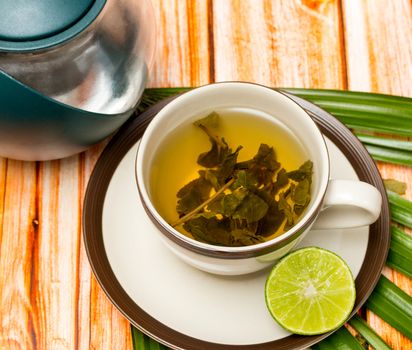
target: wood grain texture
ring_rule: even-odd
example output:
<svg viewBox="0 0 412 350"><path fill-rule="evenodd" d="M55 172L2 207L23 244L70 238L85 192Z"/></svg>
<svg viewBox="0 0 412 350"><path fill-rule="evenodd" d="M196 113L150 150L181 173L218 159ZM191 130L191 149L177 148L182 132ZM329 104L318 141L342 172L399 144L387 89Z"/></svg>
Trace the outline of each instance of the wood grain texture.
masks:
<svg viewBox="0 0 412 350"><path fill-rule="evenodd" d="M342 88L398 94L412 97L412 6L410 0L271 0L152 0L157 22L157 50L148 85L157 87L180 86L196 86L215 81L232 80L246 80L273 86L328 88ZM92 275L83 244L81 230L82 202L89 177L106 142L102 142L85 153L60 161L32 163L0 159L0 349L119 349L132 350L129 324L108 300ZM411 342L369 311L367 315L370 325L395 349L412 349ZM412 184L412 172L410 168L378 164L382 176L395 178ZM412 294L412 280L386 267L383 273L408 293ZM412 199L412 186L408 188L407 198Z"/></svg>
<svg viewBox="0 0 412 350"><path fill-rule="evenodd" d="M391 1L375 0L356 1L348 0L342 0L343 13L348 89L368 91L401 95L412 97L412 6L410 1L406 0ZM412 349L412 342L371 312L367 310L367 319L369 323L386 342L395 349ZM409 184L406 197L412 200L412 173L411 168L379 163L379 169L383 178L395 178ZM400 273L386 267L383 273L392 281L410 295L412 295L412 280Z"/></svg>
<svg viewBox="0 0 412 350"><path fill-rule="evenodd" d="M352 0L342 0L348 76L348 88L354 90L360 90L402 95L412 97L412 6L410 0L394 0L390 1L380 0L366 0L362 1Z"/></svg>
<svg viewBox="0 0 412 350"><path fill-rule="evenodd" d="M205 0L158 0L152 2L154 6L157 25L157 49L153 67L151 70L149 86L156 87L185 86L197 86L209 83L211 80L211 72L210 47L212 44L209 35L209 27L210 18L208 5L209 1Z"/></svg>
<svg viewBox="0 0 412 350"><path fill-rule="evenodd" d="M81 244L79 266L83 272L79 276L80 280L79 303L78 301L79 315L79 331L85 324L86 330L78 333L82 336L79 340L79 349L119 349L132 350L131 328L129 323L111 303L90 271L87 255L84 248L83 241L83 237L81 237ZM87 183L94 166L104 147L108 143L106 141L89 150L84 154L83 183ZM83 199L84 193L85 187L83 187L82 196Z"/></svg>
<svg viewBox="0 0 412 350"><path fill-rule="evenodd" d="M57 161L37 163L1 160L0 174L1 212L2 233L0 261L0 308L2 316L0 320L0 349L113 349L120 345L122 349L132 349L130 326L109 301L91 276L90 268L82 245L81 224L82 202L86 184L93 166L101 152L105 142L80 155Z"/></svg>
<svg viewBox="0 0 412 350"><path fill-rule="evenodd" d="M246 80L273 86L281 86L329 88L345 88L345 69L342 56L340 19L338 1L238 1L224 0L214 2L214 18L215 64L216 80Z"/></svg>
<svg viewBox="0 0 412 350"><path fill-rule="evenodd" d="M3 229L2 230L3 224L4 208L4 204L5 198L4 198L6 186L7 163L6 159L0 157L0 243L1 245L1 240Z"/></svg>
<svg viewBox="0 0 412 350"><path fill-rule="evenodd" d="M34 293L35 323L37 345L40 349L49 347L67 349L72 344L77 344L77 313L76 302L78 295L78 286L77 282L80 229L79 202L79 157L72 157L61 161L45 162L40 164L39 169L38 191L39 195L38 202L39 221L38 228L38 239L35 252L36 267L34 271L34 276L36 288Z"/></svg>
<svg viewBox="0 0 412 350"><path fill-rule="evenodd" d="M36 348L35 326L33 320L34 313L32 301L34 289L32 276L34 261L33 249L37 238L37 231L34 224L36 217L36 163L23 163L18 161L8 160L6 177L4 183L4 198L3 217L0 256L0 310L1 314L0 321L0 349L32 350Z"/></svg>

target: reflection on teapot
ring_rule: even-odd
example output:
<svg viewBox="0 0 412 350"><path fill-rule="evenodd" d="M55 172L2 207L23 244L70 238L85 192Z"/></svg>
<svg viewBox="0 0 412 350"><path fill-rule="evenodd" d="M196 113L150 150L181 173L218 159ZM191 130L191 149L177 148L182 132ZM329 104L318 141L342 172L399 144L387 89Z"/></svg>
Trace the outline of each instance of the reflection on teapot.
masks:
<svg viewBox="0 0 412 350"><path fill-rule="evenodd" d="M50 141L37 136L47 134L48 124L42 122L42 130L38 131L32 143L26 137L39 127L35 117L37 105L33 105L32 111L33 115L23 115L29 111L19 110L19 104L23 103L34 104L33 100L23 100L24 93L19 93L19 89L28 89L39 97L44 97L48 103L58 103L61 108L69 108L69 113L91 113L106 117L122 115L123 123L133 111L144 89L154 49L153 31L154 27L152 5L147 1L140 1L138 5L132 0L101 0L92 2L92 6L73 27L80 26L81 21L88 19L90 23L84 24L81 31L67 34L72 28L40 40L26 41L4 41L0 24L0 85L2 92L0 96L0 125L7 118L7 128L1 134L6 131L9 139L14 139L15 146L11 140L4 146L0 140L0 155L23 159L46 159L50 157L34 156L32 147L37 148L35 153L39 154ZM97 138L85 141L76 151L80 150L108 135L120 125L116 120L116 126L104 126L105 131ZM54 145L53 158L60 157L73 153L73 149L69 152L62 147L62 152L58 152L59 145L54 135L50 135ZM67 133L68 125L60 126L58 121L52 120L53 128L61 129L57 134L62 133L67 143ZM13 81L18 85L11 96L11 89L4 89L3 79L8 84ZM33 119L33 129L29 132L22 130L28 127L27 123L28 119ZM47 107L42 106L42 118L48 115ZM22 144L28 142L31 146L26 153ZM93 19L87 18L93 10L97 13ZM25 120L25 124L19 123L19 116ZM60 38L66 32L66 41ZM13 148L20 150L14 155ZM59 115L49 116L60 119ZM16 123L11 123L12 118ZM25 140L19 138L24 136Z"/></svg>

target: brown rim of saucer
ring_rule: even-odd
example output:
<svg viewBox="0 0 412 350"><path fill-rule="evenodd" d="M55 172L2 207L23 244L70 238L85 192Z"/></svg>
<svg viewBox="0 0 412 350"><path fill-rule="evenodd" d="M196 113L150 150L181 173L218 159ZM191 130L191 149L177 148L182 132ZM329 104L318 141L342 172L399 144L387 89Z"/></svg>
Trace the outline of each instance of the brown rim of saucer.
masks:
<svg viewBox="0 0 412 350"><path fill-rule="evenodd" d="M158 321L142 309L132 300L119 283L110 265L105 250L102 232L102 215L105 196L111 179L120 162L133 145L139 140L150 121L161 109L175 97L171 97L156 104L138 116L129 120L117 133L106 147L96 164L89 181L84 201L83 220L83 232L86 251L94 274L100 285L110 300L135 327L161 343L173 349L222 350L258 350L274 349L285 350L306 348L327 337L330 333L317 336L305 336L293 335L277 340L265 343L245 345L233 345L213 343L197 339L176 331ZM355 282L357 294L355 305L350 317L354 315L370 295L379 279L386 260L390 242L390 216L386 192L376 165L360 142L343 124L326 112L309 102L287 93L285 94L302 106L314 120L324 135L330 139L345 155L355 170L360 180L367 182L375 186L381 193L383 198L381 215L375 223L370 226L369 239L364 261Z"/></svg>

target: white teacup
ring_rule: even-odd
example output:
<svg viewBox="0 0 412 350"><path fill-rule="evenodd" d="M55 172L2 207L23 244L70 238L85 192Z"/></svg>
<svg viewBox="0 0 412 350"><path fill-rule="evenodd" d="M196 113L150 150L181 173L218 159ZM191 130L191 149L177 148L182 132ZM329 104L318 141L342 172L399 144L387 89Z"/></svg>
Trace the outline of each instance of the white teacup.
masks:
<svg viewBox="0 0 412 350"><path fill-rule="evenodd" d="M329 178L330 161L324 138L313 120L299 105L281 93L260 85L236 82L226 82L203 86L192 90L178 97L168 104L155 116L142 137L136 157L136 176L138 188L143 204L149 217L158 229L159 235L168 248L184 261L197 268L212 273L224 275L238 275L253 272L267 267L286 254L298 244L311 228L322 229L351 228L372 224L379 217L382 199L379 191L369 184L359 181L334 180ZM213 111L227 108L243 108L260 112L252 117L258 118L259 113L271 116L291 131L304 146L313 165L313 176L311 188L311 201L299 221L285 233L269 241L250 246L236 247L229 247L213 245L194 240L176 230L162 218L151 201L150 184L150 173L155 155L164 138L177 127L185 123L189 124Z"/></svg>

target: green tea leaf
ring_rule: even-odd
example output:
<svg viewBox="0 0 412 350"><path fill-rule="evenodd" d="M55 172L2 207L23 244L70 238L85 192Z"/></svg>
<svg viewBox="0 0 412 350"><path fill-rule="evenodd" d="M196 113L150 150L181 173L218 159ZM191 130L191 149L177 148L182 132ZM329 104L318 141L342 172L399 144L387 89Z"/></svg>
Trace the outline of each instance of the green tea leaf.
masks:
<svg viewBox="0 0 412 350"><path fill-rule="evenodd" d="M232 246L242 246L253 245L259 243L261 243L265 241L263 237L254 234L246 229L236 229L232 231L231 230L232 242Z"/></svg>
<svg viewBox="0 0 412 350"><path fill-rule="evenodd" d="M294 213L298 216L300 216L308 205L310 201L311 197L310 192L310 180L306 178L305 179L301 181L296 185L298 186L292 186L291 198L294 203L293 208Z"/></svg>
<svg viewBox="0 0 412 350"><path fill-rule="evenodd" d="M199 216L188 221L184 224L184 228L194 236L198 240L211 244L229 246L242 246L256 244L264 241L263 237L256 236L252 231L250 231L246 228L230 229L230 220L228 219L219 220L215 217L209 218L203 216Z"/></svg>
<svg viewBox="0 0 412 350"><path fill-rule="evenodd" d="M208 205L208 210L212 211L218 214L221 214L225 216L230 217L235 212L237 208L242 202L249 192L245 188L239 188L228 194L221 193L213 202Z"/></svg>
<svg viewBox="0 0 412 350"><path fill-rule="evenodd" d="M277 201L272 201L274 202L270 205L266 215L259 221L259 225L257 230L260 235L265 236L269 236L276 232L280 227L285 219L285 215L284 211L280 210Z"/></svg>
<svg viewBox="0 0 412 350"><path fill-rule="evenodd" d="M257 234L258 222L249 223L245 220L241 220L232 218L230 218L230 229L231 231L238 230L245 230L251 233L252 234Z"/></svg>
<svg viewBox="0 0 412 350"><path fill-rule="evenodd" d="M221 162L220 155L221 153L218 145L215 139L211 138L209 138L210 142L212 143L212 147L208 152L202 153L198 156L197 163L207 168L212 168L216 166Z"/></svg>
<svg viewBox="0 0 412 350"><path fill-rule="evenodd" d="M234 219L245 220L249 223L255 222L263 218L266 214L268 210L268 204L258 196L250 192L242 201L235 211L232 216Z"/></svg>
<svg viewBox="0 0 412 350"><path fill-rule="evenodd" d="M304 180L300 181L296 187L294 187L294 189L292 193L291 198L295 203L296 204L300 206L305 206L309 203L310 199L310 185L309 180L305 178Z"/></svg>
<svg viewBox="0 0 412 350"><path fill-rule="evenodd" d="M263 185L264 186L272 185L273 178L276 171L280 168L280 164L276 160L276 156L273 148L265 144L261 144L259 148L258 152L254 157L252 161L252 165L249 171L253 177L257 180L257 185L259 186Z"/></svg>
<svg viewBox="0 0 412 350"><path fill-rule="evenodd" d="M220 118L219 114L214 111L213 111L205 117L195 121L193 124L198 127L202 126L210 128L215 129L219 126L219 122Z"/></svg>
<svg viewBox="0 0 412 350"><path fill-rule="evenodd" d="M199 155L198 164L204 167L199 173L199 178L191 182L182 188L177 195L179 199L177 208L180 218L174 225L180 225L196 239L207 243L228 246L241 246L259 243L280 229L285 221L285 230L291 227L310 201L310 188L312 173L312 162L308 161L301 165L299 169L287 173L277 161L273 147L262 143L259 147L257 154L250 160L238 162L238 155L243 146L238 146L234 153L224 139L214 134L212 130L217 128L219 123L219 116L216 112L193 123L208 134L212 149ZM279 194L279 203L275 200ZM215 191L211 194L212 187Z"/></svg>
<svg viewBox="0 0 412 350"><path fill-rule="evenodd" d="M197 207L209 198L212 186L202 175L200 177L190 182L178 191L177 196L179 199L177 203L177 211L180 217L181 216L185 215Z"/></svg>
<svg viewBox="0 0 412 350"><path fill-rule="evenodd" d="M287 221L286 222L285 229L287 229L294 225L294 219L293 212L291 207L287 201L283 193L282 195L281 193L278 206L279 208L279 210L283 211Z"/></svg>
<svg viewBox="0 0 412 350"><path fill-rule="evenodd" d="M219 180L219 181L225 183L228 178L232 177L235 167L237 160L237 159L239 152L242 148L242 146L239 146L235 151L235 152L228 154L220 165L218 169L217 176Z"/></svg>
<svg viewBox="0 0 412 350"><path fill-rule="evenodd" d="M262 143L259 148L258 153L254 156L253 160L255 165L256 166L267 169L268 170L274 171L278 169L279 169L280 165L281 164L276 161L276 157L274 149L266 144Z"/></svg>
<svg viewBox="0 0 412 350"><path fill-rule="evenodd" d="M207 209L212 212L214 212L218 214L222 214L223 210L222 205L222 199L226 196L224 193L220 193L213 201L207 205Z"/></svg>
<svg viewBox="0 0 412 350"><path fill-rule="evenodd" d="M207 170L200 170L199 173L202 176L207 180L216 191L221 187L221 184L219 182L218 178L218 174L216 170L214 169L209 169Z"/></svg>
<svg viewBox="0 0 412 350"><path fill-rule="evenodd" d="M288 177L291 179L295 181L301 181L305 179L308 179L310 183L311 181L313 165L312 161L308 160L300 166L298 170L291 171L287 173Z"/></svg>
<svg viewBox="0 0 412 350"><path fill-rule="evenodd" d="M294 213L298 216L299 216L303 213L304 209L308 206L306 205L301 205L295 204L293 208Z"/></svg>
<svg viewBox="0 0 412 350"><path fill-rule="evenodd" d="M249 160L240 162L239 161L236 165L235 169L238 170L246 170L251 168L254 164L253 158Z"/></svg>
<svg viewBox="0 0 412 350"><path fill-rule="evenodd" d="M250 174L250 178L252 178L256 179L256 187L267 186L272 186L273 184L272 182L274 174L273 172L264 168L257 167L253 167L249 172Z"/></svg>
<svg viewBox="0 0 412 350"><path fill-rule="evenodd" d="M274 183L272 187L272 192L271 190L272 195L276 195L279 191L280 190L285 187L289 184L289 178L287 173L285 169L283 168L281 169L280 169L277 175L276 181Z"/></svg>
<svg viewBox="0 0 412 350"><path fill-rule="evenodd" d="M183 228L188 232L192 234L195 239L211 244L228 246L232 245L232 240L229 228L230 224L229 220L219 220L215 217L209 219L204 217L199 217L191 219L184 223Z"/></svg>
<svg viewBox="0 0 412 350"><path fill-rule="evenodd" d="M283 192L283 197L284 195L285 199L289 198L294 191L294 190L296 186L296 184L295 183L291 183L289 187Z"/></svg>
<svg viewBox="0 0 412 350"><path fill-rule="evenodd" d="M248 180L246 171L244 170L240 170L236 172L236 174L235 181L232 186L232 189L235 189L239 187L248 188L249 184L249 180Z"/></svg>
<svg viewBox="0 0 412 350"><path fill-rule="evenodd" d="M270 189L262 188L255 188L257 187L250 189L250 191L259 197L263 200L270 206L275 202L275 197L271 194Z"/></svg>
<svg viewBox="0 0 412 350"><path fill-rule="evenodd" d="M280 163L276 162L276 156L273 148L265 144L261 144L259 148L258 153L250 160L238 163L237 163L235 168L239 170L239 171L244 170L248 175L249 179L253 181L258 186L271 184L275 173L280 167Z"/></svg>
<svg viewBox="0 0 412 350"><path fill-rule="evenodd" d="M234 214L236 210L243 201L248 194L248 190L247 190L243 188L240 188L235 190L231 193L224 196L221 201L221 205L222 209L221 213L226 216L230 217Z"/></svg>
<svg viewBox="0 0 412 350"><path fill-rule="evenodd" d="M392 179L384 179L384 184L387 190L389 190L396 193L400 195L404 195L406 193L406 189L407 187L406 183L402 182Z"/></svg>
<svg viewBox="0 0 412 350"><path fill-rule="evenodd" d="M228 146L226 142L223 138L219 141L219 139L214 137L209 136L209 139L213 147L207 152L201 153L198 157L197 162L198 164L207 168L213 168L218 166L225 161L226 158L231 154L231 150ZM202 130L207 130L206 128ZM209 132L206 133L210 134Z"/></svg>
<svg viewBox="0 0 412 350"><path fill-rule="evenodd" d="M234 189L238 187L242 187L251 190L255 190L258 186L258 182L252 171L250 171L246 169L241 169L243 170L237 170L235 173L235 181L232 187L232 189Z"/></svg>
<svg viewBox="0 0 412 350"><path fill-rule="evenodd" d="M209 137L212 146L210 150L199 155L197 161L198 164L207 168L212 168L216 167L224 161L231 152L229 147L224 139L219 137L210 130L218 127L219 123L219 116L216 112L212 112L207 116L201 119L194 122L193 124L198 127L202 129Z"/></svg>
<svg viewBox="0 0 412 350"><path fill-rule="evenodd" d="M210 219L216 217L217 213L218 212L208 211L203 211L193 215L191 218L192 219L194 219L202 217L208 219Z"/></svg>

